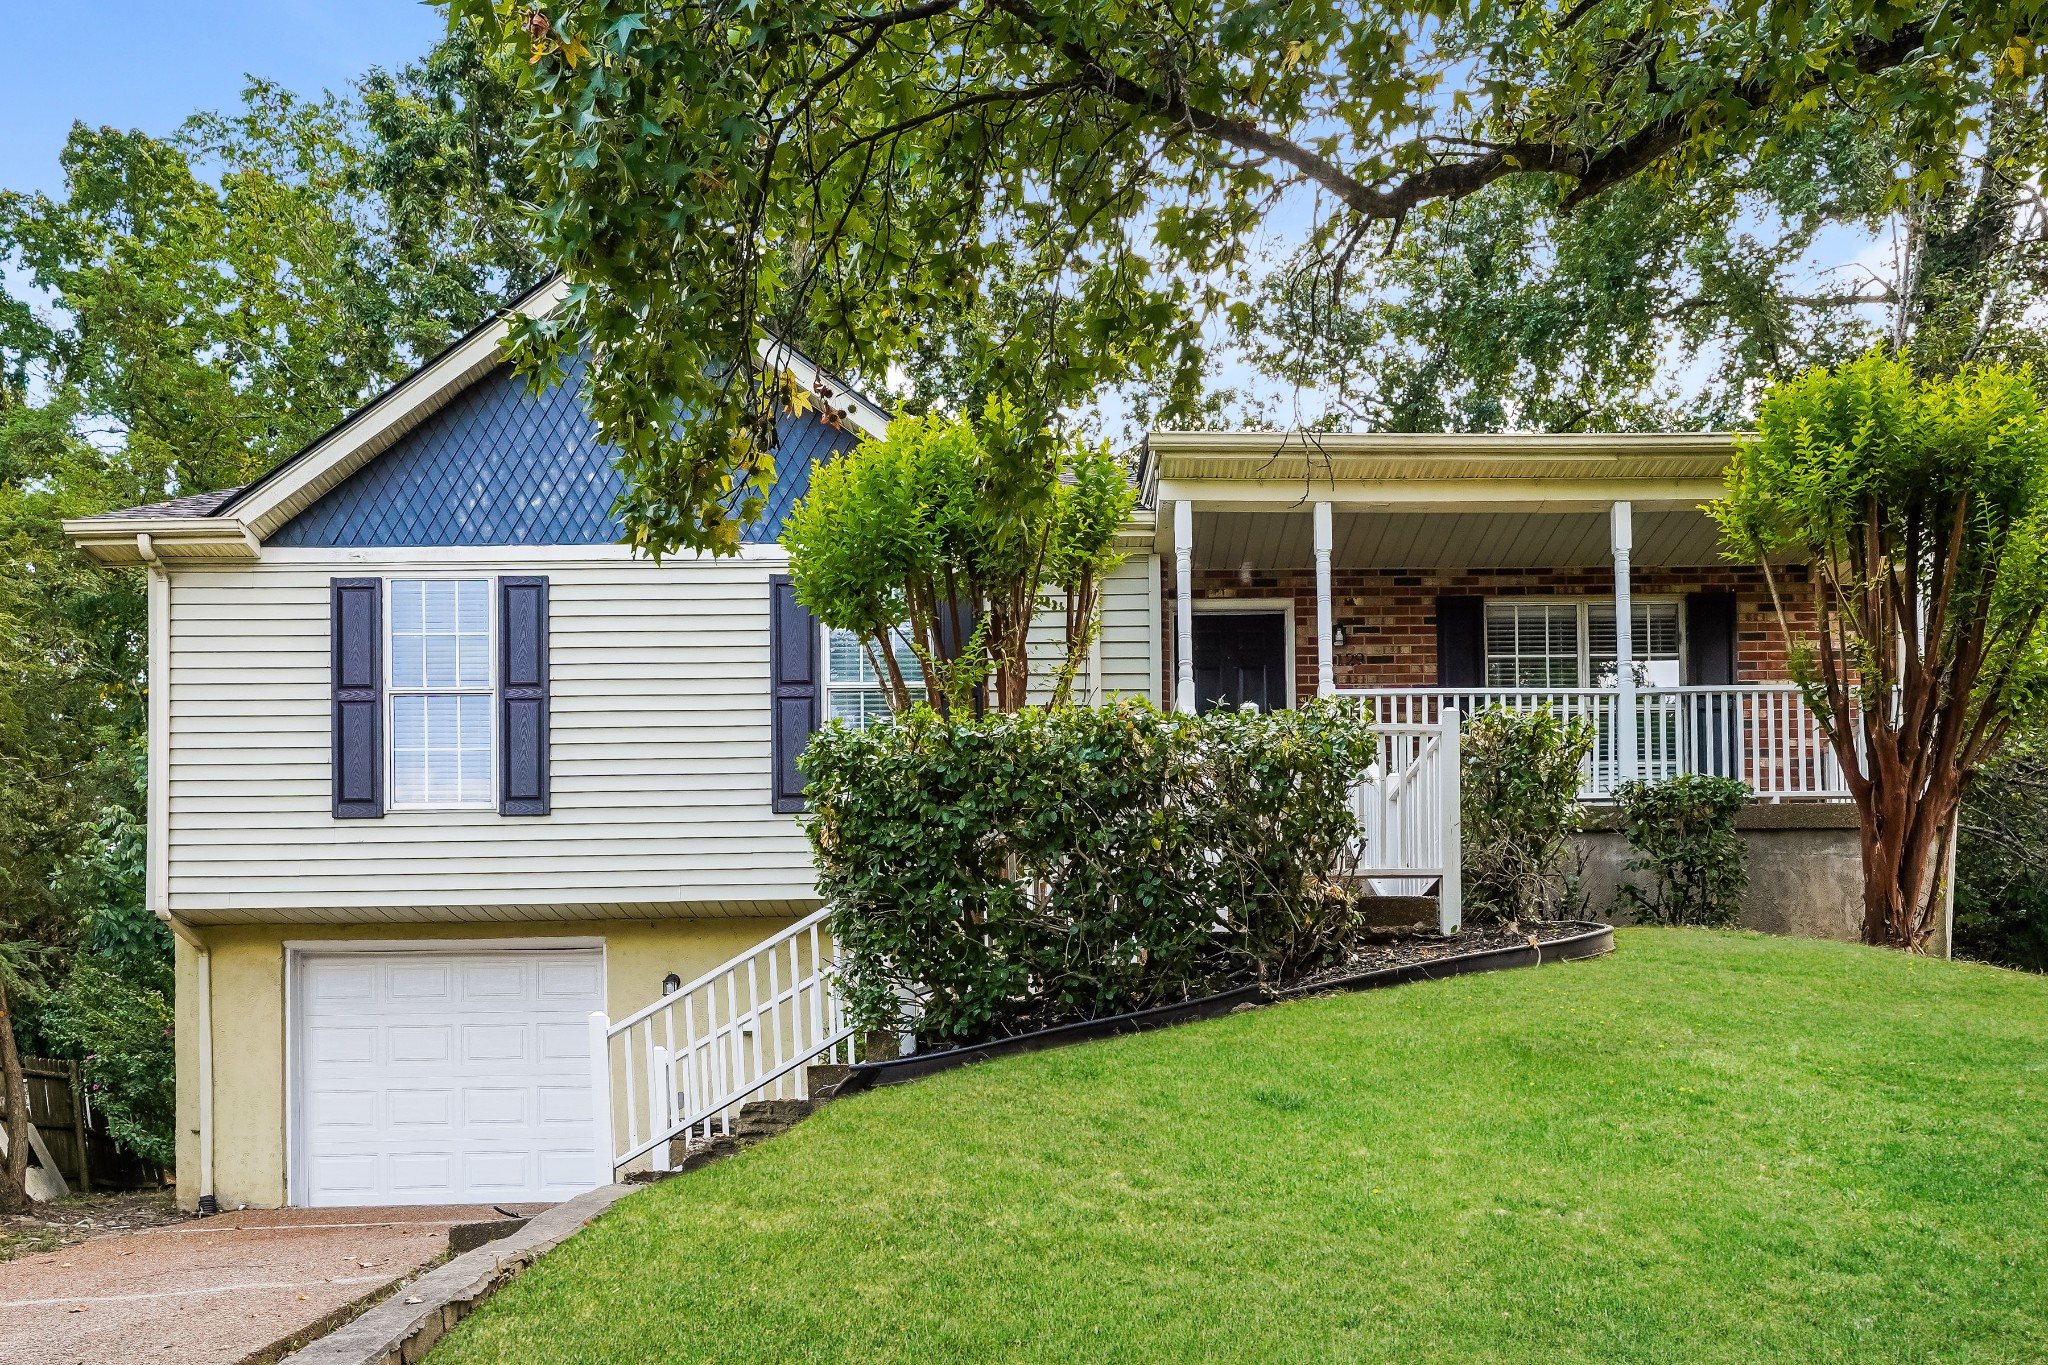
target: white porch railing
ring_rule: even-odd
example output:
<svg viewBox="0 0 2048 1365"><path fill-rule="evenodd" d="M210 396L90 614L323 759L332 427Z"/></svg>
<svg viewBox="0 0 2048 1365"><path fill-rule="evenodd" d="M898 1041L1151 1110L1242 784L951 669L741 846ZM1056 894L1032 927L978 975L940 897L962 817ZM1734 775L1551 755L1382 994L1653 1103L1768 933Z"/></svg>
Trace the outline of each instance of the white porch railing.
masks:
<svg viewBox="0 0 2048 1365"><path fill-rule="evenodd" d="M1642 687L1635 690L1635 761L1632 774L1625 770L1626 745L1616 744L1618 693L1610 688L1348 689L1337 694L1367 700L1378 724L1392 726L1434 725L1448 708L1468 716L1495 706L1527 712L1546 705L1562 717L1589 719L1596 729L1595 747L1583 770L1581 797L1606 799L1628 775L1656 781L1683 773L1729 776L1745 781L1761 800L1796 798L1844 799L1849 795L1833 751L1795 686L1788 684L1659 688Z"/></svg>
<svg viewBox="0 0 2048 1365"><path fill-rule="evenodd" d="M807 1098L806 1067L821 1060L852 1062L852 1036L839 991L837 954L823 928L830 910L820 910L615 1024L601 1012L590 1015L591 1047L603 1166L600 1183L611 1183L618 1169L647 1154L654 1170L668 1169L669 1144L675 1137L729 1131L738 1106L754 1099ZM623 1135L614 1118L614 1103L623 1104Z"/></svg>
<svg viewBox="0 0 2048 1365"><path fill-rule="evenodd" d="M1461 925L1460 716L1457 708L1443 708L1428 724L1381 724L1373 727L1380 744L1374 765L1352 791L1353 810L1362 831L1360 866L1376 890L1385 895L1426 894L1432 885L1437 887L1439 931L1452 934Z"/></svg>

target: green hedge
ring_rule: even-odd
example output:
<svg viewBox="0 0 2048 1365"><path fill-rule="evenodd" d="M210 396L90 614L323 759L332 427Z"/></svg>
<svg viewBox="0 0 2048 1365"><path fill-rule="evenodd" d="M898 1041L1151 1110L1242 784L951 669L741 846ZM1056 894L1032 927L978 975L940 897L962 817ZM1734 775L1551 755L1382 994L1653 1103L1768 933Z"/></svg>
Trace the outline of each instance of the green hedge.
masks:
<svg viewBox="0 0 2048 1365"><path fill-rule="evenodd" d="M1347 860L1357 832L1347 792L1371 761L1374 740L1360 707L1324 700L1287 712L1180 716L1130 700L1101 709L1065 708L947 720L924 708L861 732L836 724L815 735L804 757L821 894L831 903L855 1021L865 1028L899 1027L909 998L926 1045L952 1045L1192 998L1239 982L1289 977L1327 959L1356 923Z"/></svg>

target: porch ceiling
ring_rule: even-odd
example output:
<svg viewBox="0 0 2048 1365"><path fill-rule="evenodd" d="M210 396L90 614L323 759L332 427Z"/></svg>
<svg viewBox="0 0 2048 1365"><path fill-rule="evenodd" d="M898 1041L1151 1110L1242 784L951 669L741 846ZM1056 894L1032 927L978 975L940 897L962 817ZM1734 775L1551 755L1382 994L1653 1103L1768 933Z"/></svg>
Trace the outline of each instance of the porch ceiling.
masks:
<svg viewBox="0 0 2048 1365"><path fill-rule="evenodd" d="M1545 568L1596 567L1612 563L1609 518L1600 512L1519 512L1425 513L1337 511L1333 518L1333 565L1338 568ZM1197 511L1193 562L1200 568L1307 569L1314 565L1312 515L1305 509L1273 512ZM1682 567L1720 564L1716 524L1701 511L1637 511L1634 530L1634 562L1639 566ZM1170 518L1161 517L1155 548L1164 556L1172 556Z"/></svg>

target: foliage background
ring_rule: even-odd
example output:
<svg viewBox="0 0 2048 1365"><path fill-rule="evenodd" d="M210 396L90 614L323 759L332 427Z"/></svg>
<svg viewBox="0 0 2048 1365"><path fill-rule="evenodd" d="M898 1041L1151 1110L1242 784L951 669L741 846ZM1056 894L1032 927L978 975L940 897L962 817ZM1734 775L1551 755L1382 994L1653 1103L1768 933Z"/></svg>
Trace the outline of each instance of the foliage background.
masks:
<svg viewBox="0 0 2048 1365"><path fill-rule="evenodd" d="M0 193L0 458L0 939L0 981L15 999L17 1035L26 1050L85 1059L121 1141L155 1161L170 1153L170 937L144 907L143 866L146 619L142 573L99 568L69 548L61 520L236 485L276 463L542 275L520 211L517 161L508 133L511 72L460 29L419 62L394 72L372 71L350 92L309 100L254 79L237 109L196 115L168 137L77 124L64 148L62 194Z"/></svg>

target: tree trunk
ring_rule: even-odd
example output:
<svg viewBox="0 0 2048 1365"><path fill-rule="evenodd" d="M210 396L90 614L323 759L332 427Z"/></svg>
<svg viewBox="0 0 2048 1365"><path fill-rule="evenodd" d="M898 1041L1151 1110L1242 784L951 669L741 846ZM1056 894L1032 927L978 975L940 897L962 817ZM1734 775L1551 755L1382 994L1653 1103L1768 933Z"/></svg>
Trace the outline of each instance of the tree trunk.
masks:
<svg viewBox="0 0 2048 1365"><path fill-rule="evenodd" d="M0 978L0 1085L4 1085L8 1153L0 1173L0 1213L24 1212L31 1203L26 1190L26 1176L30 1147L28 1134L29 1122L25 1079L15 1039L5 981Z"/></svg>

